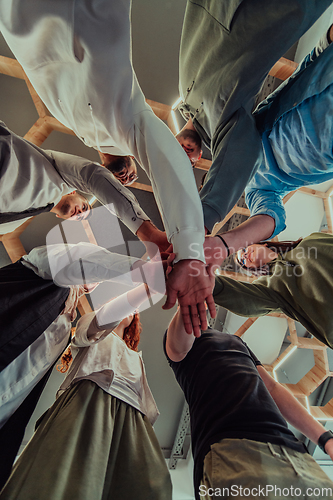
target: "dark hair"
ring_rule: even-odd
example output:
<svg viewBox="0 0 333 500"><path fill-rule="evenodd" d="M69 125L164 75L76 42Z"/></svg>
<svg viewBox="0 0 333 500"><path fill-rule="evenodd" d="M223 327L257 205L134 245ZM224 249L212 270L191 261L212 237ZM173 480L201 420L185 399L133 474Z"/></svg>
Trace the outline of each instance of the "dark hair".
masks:
<svg viewBox="0 0 333 500"><path fill-rule="evenodd" d="M140 316L137 312L134 316L130 325L124 329L124 334L123 339L128 347L132 350L137 351L138 351L138 345L140 340L140 336L142 331L142 326L140 320Z"/></svg>
<svg viewBox="0 0 333 500"><path fill-rule="evenodd" d="M297 239L299 240L293 241L280 241L282 242L269 241L257 243L257 244L262 245L266 245L270 249L283 256L288 252L297 247L302 240L302 238ZM249 268L240 262L237 257L237 253L236 252L234 259L237 265L243 269L248 270L254 274L259 275L268 275L268 268L267 264L264 265L255 269ZM250 246L252 245L247 245Z"/></svg>
<svg viewBox="0 0 333 500"><path fill-rule="evenodd" d="M131 157L129 156L113 156L113 159L107 164L105 166L110 172L114 174L118 174L122 172L125 169L130 166L131 161Z"/></svg>
<svg viewBox="0 0 333 500"><path fill-rule="evenodd" d="M140 317L139 313L135 313L133 318L129 326L124 329L124 334L123 338L128 348L134 351L138 352L138 345L140 340L140 336L142 331L142 326L140 321ZM60 364L56 366L57 371L62 373L66 373L73 359L70 345L65 351L62 356L60 360ZM72 327L72 336L74 330Z"/></svg>

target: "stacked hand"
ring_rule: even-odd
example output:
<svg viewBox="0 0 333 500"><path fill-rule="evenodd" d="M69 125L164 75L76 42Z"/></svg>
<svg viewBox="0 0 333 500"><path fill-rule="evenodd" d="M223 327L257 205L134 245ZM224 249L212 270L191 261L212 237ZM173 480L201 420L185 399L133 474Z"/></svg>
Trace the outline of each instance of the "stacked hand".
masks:
<svg viewBox="0 0 333 500"><path fill-rule="evenodd" d="M186 332L190 334L193 332L196 337L201 336L201 331L208 328L206 309L206 303L211 316L215 318L216 312L212 291L214 287L215 281L211 265L208 266L199 260L181 260L172 267L170 266L176 254L171 254L168 259L167 280L166 284L167 296L163 309L169 309L173 307L178 299Z"/></svg>
<svg viewBox="0 0 333 500"><path fill-rule="evenodd" d="M172 247L168 242L165 233L161 232L148 221L144 222L137 234L146 247L147 251L151 258L156 254L156 245L157 245L161 253L161 258L165 263L166 259L168 264L166 287L167 299L162 309L169 309L173 307L178 299L184 323L185 329L188 334L194 333L198 338L203 330L207 329L206 304L212 317L216 317L216 311L214 301L212 294L215 282L212 264L216 264L215 260L208 259L209 266L198 260L182 260L173 265L172 263L175 257L172 251ZM217 237L218 242L213 242L219 245L220 241Z"/></svg>

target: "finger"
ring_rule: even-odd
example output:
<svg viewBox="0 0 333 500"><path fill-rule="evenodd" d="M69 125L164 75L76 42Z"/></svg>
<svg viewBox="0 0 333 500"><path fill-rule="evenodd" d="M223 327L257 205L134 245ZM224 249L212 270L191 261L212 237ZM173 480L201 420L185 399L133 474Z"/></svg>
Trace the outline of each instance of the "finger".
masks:
<svg viewBox="0 0 333 500"><path fill-rule="evenodd" d="M166 300L163 306L162 305L162 309L166 310L170 309L175 305L177 298L177 292L167 286L166 292L167 296Z"/></svg>
<svg viewBox="0 0 333 500"><path fill-rule="evenodd" d="M191 334L192 334L193 329L192 326L192 322L191 318L190 309L188 305L181 305L180 303L180 308L184 325L184 326L186 333Z"/></svg>
<svg viewBox="0 0 333 500"><path fill-rule="evenodd" d="M171 265L172 265L174 260L176 256L176 254L174 253L170 253L167 259L168 264Z"/></svg>
<svg viewBox="0 0 333 500"><path fill-rule="evenodd" d="M198 312L197 305L193 305L195 306L190 306L191 314L191 318L194 336L196 337L200 337L201 333L201 331L200 318Z"/></svg>
<svg viewBox="0 0 333 500"><path fill-rule="evenodd" d="M207 330L208 326L207 318L207 314L205 304L204 302L201 302L197 304L198 318L200 322L202 331L203 330Z"/></svg>
<svg viewBox="0 0 333 500"><path fill-rule="evenodd" d="M172 270L173 269L172 266L168 266L166 270L165 277L166 275L166 279L168 277Z"/></svg>
<svg viewBox="0 0 333 500"><path fill-rule="evenodd" d="M212 295L212 294L207 297L206 296L206 301L210 315L213 318L217 317L216 316L216 309L214 299Z"/></svg>

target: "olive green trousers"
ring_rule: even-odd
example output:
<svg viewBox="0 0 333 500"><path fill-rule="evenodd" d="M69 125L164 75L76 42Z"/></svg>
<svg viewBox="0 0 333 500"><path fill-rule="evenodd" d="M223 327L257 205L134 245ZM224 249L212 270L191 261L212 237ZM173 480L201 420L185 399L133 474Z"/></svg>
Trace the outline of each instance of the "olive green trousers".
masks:
<svg viewBox="0 0 333 500"><path fill-rule="evenodd" d="M37 430L17 461L10 477L0 495L1 500L8 499L31 500L172 500L171 480L164 458L153 429L147 418L134 408L105 392L94 383L88 380L82 380L75 384L61 395L43 417Z"/></svg>
<svg viewBox="0 0 333 500"><path fill-rule="evenodd" d="M227 499L244 498L252 500L257 500L261 498L267 500L294 500L299 497L303 500L313 500L318 499L327 500L333 498L333 483L309 454L295 451L290 448L268 443L263 443L245 439L225 439L211 446L211 451L205 456L202 481L199 490L200 499L209 500L219 498Z"/></svg>

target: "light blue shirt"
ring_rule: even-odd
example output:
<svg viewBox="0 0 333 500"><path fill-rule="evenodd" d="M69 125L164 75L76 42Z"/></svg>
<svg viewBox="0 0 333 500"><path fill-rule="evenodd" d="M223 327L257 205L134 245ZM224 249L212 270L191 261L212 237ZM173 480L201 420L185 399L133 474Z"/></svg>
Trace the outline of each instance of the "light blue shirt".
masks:
<svg viewBox="0 0 333 500"><path fill-rule="evenodd" d="M264 155L264 160L254 176L246 188L246 202L251 212L251 216L262 214L270 215L275 221L275 230L272 237L280 233L285 227L285 211L282 200L286 194L300 187L310 184L320 183L333 178L333 155L332 151L333 135L333 79L332 70L329 74L326 70L327 64L331 66L332 50L322 51L328 45L324 38L315 50L305 58L295 74L258 108ZM317 77L305 78L315 69L313 63L316 59L320 64L325 76L323 85L322 73L318 70ZM292 102L294 95L299 92L305 98L299 101ZM321 52L322 62L318 57Z"/></svg>

